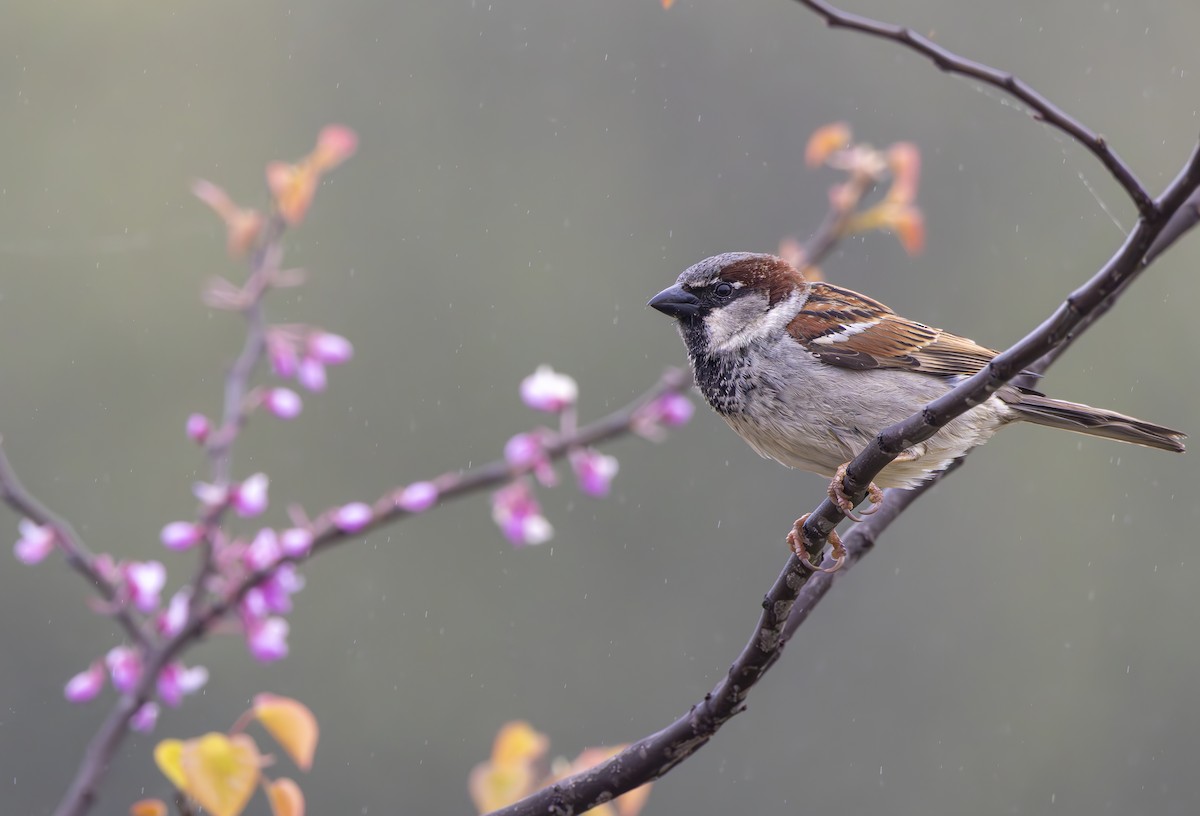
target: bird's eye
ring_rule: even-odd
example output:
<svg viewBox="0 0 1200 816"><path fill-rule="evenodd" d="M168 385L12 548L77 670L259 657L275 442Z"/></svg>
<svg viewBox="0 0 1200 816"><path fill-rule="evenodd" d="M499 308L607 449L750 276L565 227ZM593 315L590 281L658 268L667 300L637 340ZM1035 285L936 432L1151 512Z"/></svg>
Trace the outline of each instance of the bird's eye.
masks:
<svg viewBox="0 0 1200 816"><path fill-rule="evenodd" d="M733 285L723 282L715 285L713 291L716 296L720 298L728 298L733 292Z"/></svg>

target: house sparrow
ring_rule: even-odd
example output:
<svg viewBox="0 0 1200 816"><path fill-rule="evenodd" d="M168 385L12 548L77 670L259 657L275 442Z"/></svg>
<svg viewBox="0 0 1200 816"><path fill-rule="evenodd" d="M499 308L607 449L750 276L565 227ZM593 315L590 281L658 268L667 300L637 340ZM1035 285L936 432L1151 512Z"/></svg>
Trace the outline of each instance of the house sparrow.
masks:
<svg viewBox="0 0 1200 816"><path fill-rule="evenodd" d="M853 291L822 282L809 282L788 262L767 254L727 253L705 259L684 271L673 285L653 297L648 305L676 319L699 388L712 408L759 454L789 466L834 478L828 494L850 518L858 520L842 486L846 466L882 429L903 419L984 367L998 352L967 339L901 317L881 303ZM883 498L879 487L911 488L928 479L1010 422L1024 421L1171 451L1184 451L1183 433L1121 414L1052 398L1009 383L924 441L906 450L878 474L868 493L876 506ZM798 555L808 563L794 533L789 539Z"/></svg>

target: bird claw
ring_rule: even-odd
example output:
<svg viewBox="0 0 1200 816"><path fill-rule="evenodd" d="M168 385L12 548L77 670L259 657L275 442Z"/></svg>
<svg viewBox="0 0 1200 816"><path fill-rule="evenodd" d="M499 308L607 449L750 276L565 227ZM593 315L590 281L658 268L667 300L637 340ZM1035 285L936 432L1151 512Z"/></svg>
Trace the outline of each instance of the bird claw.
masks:
<svg viewBox="0 0 1200 816"><path fill-rule="evenodd" d="M838 468L830 484L827 493L831 501L835 503L847 518L855 522L862 522L864 518L878 511L884 502L884 492L873 481L867 486L867 497L871 504L869 508L858 514L854 513L854 504L845 492L844 483L847 473L848 463L843 463Z"/></svg>
<svg viewBox="0 0 1200 816"><path fill-rule="evenodd" d="M845 563L848 553L836 531L829 531L828 540L831 547L831 554L835 560L833 566L826 568L813 564L804 545L803 525L812 513L808 513L795 521L793 528L787 535L787 541L792 552L803 565L812 572L832 573L838 571Z"/></svg>

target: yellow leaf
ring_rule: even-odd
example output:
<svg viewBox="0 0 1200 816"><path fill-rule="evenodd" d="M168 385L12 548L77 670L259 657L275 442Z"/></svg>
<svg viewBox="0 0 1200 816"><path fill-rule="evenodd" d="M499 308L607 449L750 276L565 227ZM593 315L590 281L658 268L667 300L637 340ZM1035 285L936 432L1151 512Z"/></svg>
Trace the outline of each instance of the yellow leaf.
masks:
<svg viewBox="0 0 1200 816"><path fill-rule="evenodd" d="M528 763L521 762L502 765L489 760L476 766L470 773L468 784L469 793L479 813L484 814L514 803L535 790L532 766Z"/></svg>
<svg viewBox="0 0 1200 816"><path fill-rule="evenodd" d="M298 767L305 771L310 771L319 736L319 729L317 721L311 710L297 700L285 697L264 693L254 696L253 711L256 718L289 755Z"/></svg>
<svg viewBox="0 0 1200 816"><path fill-rule="evenodd" d="M526 721L512 721L502 726L495 739L491 761L498 765L507 765L520 762L530 762L541 758L549 748L549 738L531 727Z"/></svg>
<svg viewBox="0 0 1200 816"><path fill-rule="evenodd" d="M187 783L183 790L214 816L237 816L243 811L259 779L260 759L255 742L247 734L236 734L231 737L213 732L184 743L181 762Z"/></svg>
<svg viewBox="0 0 1200 816"><path fill-rule="evenodd" d="M130 808L130 816L167 816L168 810L166 803L158 799L144 799L133 803Z"/></svg>
<svg viewBox="0 0 1200 816"><path fill-rule="evenodd" d="M182 756L184 744L180 739L167 739L158 743L154 750L154 759L159 768L178 790L183 790L187 784L182 765Z"/></svg>
<svg viewBox="0 0 1200 816"><path fill-rule="evenodd" d="M295 782L288 778L279 778L267 784L267 793L272 810L273 816L304 816L305 810L305 801L301 790Z"/></svg>

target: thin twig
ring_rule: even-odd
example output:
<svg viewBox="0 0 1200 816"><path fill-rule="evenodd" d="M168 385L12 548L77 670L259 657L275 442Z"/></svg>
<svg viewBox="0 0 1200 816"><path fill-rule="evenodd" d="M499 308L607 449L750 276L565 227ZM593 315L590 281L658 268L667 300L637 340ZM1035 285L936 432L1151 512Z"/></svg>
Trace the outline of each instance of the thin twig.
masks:
<svg viewBox="0 0 1200 816"><path fill-rule="evenodd" d="M568 435L560 435L548 439L544 451L548 460L560 460L572 449L594 445L635 431L641 419L641 410L663 394L682 391L690 382L690 376L680 369L668 368L657 382L630 404ZM515 469L502 459L463 471L448 472L430 480L438 489L439 503L499 486L532 470L533 465ZM370 531L413 514L396 505L397 490L391 490L375 501L371 521L351 533L338 529L331 520L333 512L322 513L312 525L313 543L309 557L338 544L359 540ZM215 621L233 609L250 590L270 577L277 568L277 564L248 574L225 596L206 607L176 639L186 640L201 636ZM306 559L287 557L282 561L299 562Z"/></svg>
<svg viewBox="0 0 1200 816"><path fill-rule="evenodd" d="M941 70L973 78L998 89L1023 102L1031 108L1036 118L1062 131L1090 151L1105 167L1126 192L1143 218L1154 218L1156 204L1130 168L1109 146L1104 138L1080 122L1015 75L960 56L907 27L890 24L841 10L822 0L795 0L823 18L830 27L848 29L895 42L928 58Z"/></svg>
<svg viewBox="0 0 1200 816"><path fill-rule="evenodd" d="M250 273L244 289L249 299L245 312L247 330L242 349L226 374L221 425L207 440L206 449L210 464L210 477L214 486L229 489L232 470L232 447L248 419L250 408L246 403L250 380L265 351L267 328L262 301L280 267L283 253L282 237L287 223L277 211L268 220L262 236L252 255ZM200 611L206 582L215 570L216 535L220 521L229 505L223 503L201 511L200 525L204 532L198 548L198 564L190 584L188 619L196 618Z"/></svg>
<svg viewBox="0 0 1200 816"><path fill-rule="evenodd" d="M68 565L83 576L106 603L112 607L112 615L138 647L145 648L151 640L121 595L119 587L101 572L94 556L70 523L53 512L29 492L20 481L1 447L0 449L0 497L18 514L41 526L49 526L54 532L56 547L61 550Z"/></svg>

